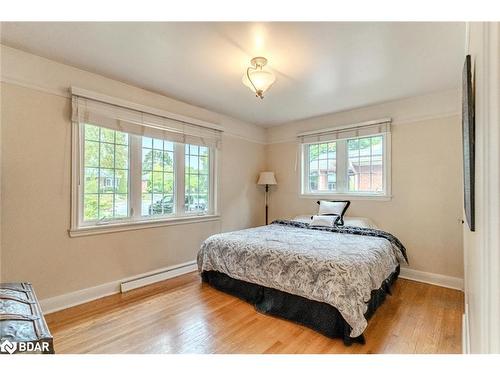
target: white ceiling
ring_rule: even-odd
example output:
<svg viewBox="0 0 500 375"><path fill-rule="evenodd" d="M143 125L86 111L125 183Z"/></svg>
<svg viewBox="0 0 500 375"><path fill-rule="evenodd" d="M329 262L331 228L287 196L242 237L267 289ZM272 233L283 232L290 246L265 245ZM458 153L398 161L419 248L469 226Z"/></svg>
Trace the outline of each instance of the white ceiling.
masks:
<svg viewBox="0 0 500 375"><path fill-rule="evenodd" d="M319 115L437 91L459 87L461 66L464 58L465 25L461 23L338 23L334 22L312 23L142 23L80 23L3 23L1 31L1 43L156 92L202 107L264 126L270 126ZM276 74L277 80L263 100L258 99L241 82L241 78L251 58L258 55L268 57L270 67Z"/></svg>

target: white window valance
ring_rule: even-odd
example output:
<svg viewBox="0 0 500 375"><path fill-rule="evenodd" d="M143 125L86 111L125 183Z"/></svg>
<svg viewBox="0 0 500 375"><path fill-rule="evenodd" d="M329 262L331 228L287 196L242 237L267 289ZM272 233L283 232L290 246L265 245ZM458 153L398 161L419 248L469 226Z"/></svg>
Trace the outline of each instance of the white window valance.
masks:
<svg viewBox="0 0 500 375"><path fill-rule="evenodd" d="M86 123L104 127L132 134L166 140L181 143L194 144L216 148L220 148L222 131L217 129L211 128L142 111L73 94L72 97L72 121L80 123Z"/></svg>
<svg viewBox="0 0 500 375"><path fill-rule="evenodd" d="M354 138L379 134L390 133L391 122L391 118L385 118L383 119L375 120L341 127L324 129L313 131L300 133L297 135L299 142L304 144L311 143L335 141L335 140L342 139Z"/></svg>

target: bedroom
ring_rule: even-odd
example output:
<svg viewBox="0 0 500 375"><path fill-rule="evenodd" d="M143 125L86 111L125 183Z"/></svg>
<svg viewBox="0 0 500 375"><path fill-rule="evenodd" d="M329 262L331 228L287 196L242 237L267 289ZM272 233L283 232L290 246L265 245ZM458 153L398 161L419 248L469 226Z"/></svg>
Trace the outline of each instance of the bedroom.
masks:
<svg viewBox="0 0 500 375"><path fill-rule="evenodd" d="M499 24L490 22L388 22L267 22L259 20L240 22L22 22L15 19L1 22L1 159L0 314L4 314L0 340L20 349L25 342L47 343L56 354L166 353L305 354L419 354L498 353L498 238L498 188L494 173L498 157L498 58ZM16 336L33 315L34 337L22 339ZM475 156L464 137L466 126L475 126Z"/></svg>

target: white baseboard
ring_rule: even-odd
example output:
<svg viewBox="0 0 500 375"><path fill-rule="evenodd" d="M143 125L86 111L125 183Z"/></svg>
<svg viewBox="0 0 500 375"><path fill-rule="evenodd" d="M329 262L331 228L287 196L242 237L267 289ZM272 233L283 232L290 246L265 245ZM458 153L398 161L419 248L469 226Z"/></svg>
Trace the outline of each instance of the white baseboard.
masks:
<svg viewBox="0 0 500 375"><path fill-rule="evenodd" d="M137 275L120 280L118 280L85 289L41 300L40 302L43 312L46 314L54 312L114 294L127 291L195 271L197 268L195 260L184 263ZM400 278L402 278L445 287L454 289L463 290L463 279L436 274L405 268L401 268Z"/></svg>
<svg viewBox="0 0 500 375"><path fill-rule="evenodd" d="M41 300L40 303L42 310L45 314L51 313L107 296L130 290L187 273L195 271L197 268L195 260L184 263L137 275L120 280L114 281L89 288Z"/></svg>
<svg viewBox="0 0 500 375"><path fill-rule="evenodd" d="M469 329L468 308L468 304L466 304L465 307L465 311L462 317L462 353L465 354L470 354L470 338Z"/></svg>
<svg viewBox="0 0 500 375"><path fill-rule="evenodd" d="M444 275L426 272L407 268L401 268L400 275L401 278L430 284L463 291L463 286L464 284L463 279Z"/></svg>

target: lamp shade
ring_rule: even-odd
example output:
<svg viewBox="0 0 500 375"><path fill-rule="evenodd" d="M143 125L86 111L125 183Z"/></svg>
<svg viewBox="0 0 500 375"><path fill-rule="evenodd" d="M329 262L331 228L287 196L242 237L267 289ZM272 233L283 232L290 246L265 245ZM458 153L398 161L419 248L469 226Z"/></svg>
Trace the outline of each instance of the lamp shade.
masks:
<svg viewBox="0 0 500 375"><path fill-rule="evenodd" d="M278 183L277 182L275 178L274 172L260 172L259 178L257 184L262 185L275 185Z"/></svg>
<svg viewBox="0 0 500 375"><path fill-rule="evenodd" d="M264 67L267 63L267 59L263 57L256 57L251 60L251 66L247 70L242 79L243 84L250 88L255 93L257 97L264 98L263 94L268 90L275 81L276 77L271 71L264 69Z"/></svg>
<svg viewBox="0 0 500 375"><path fill-rule="evenodd" d="M248 87L257 94L257 91L264 93L268 90L275 81L275 77L273 73L260 69L251 71L243 76L242 81L244 85ZM248 77L249 76L252 81L252 84Z"/></svg>

